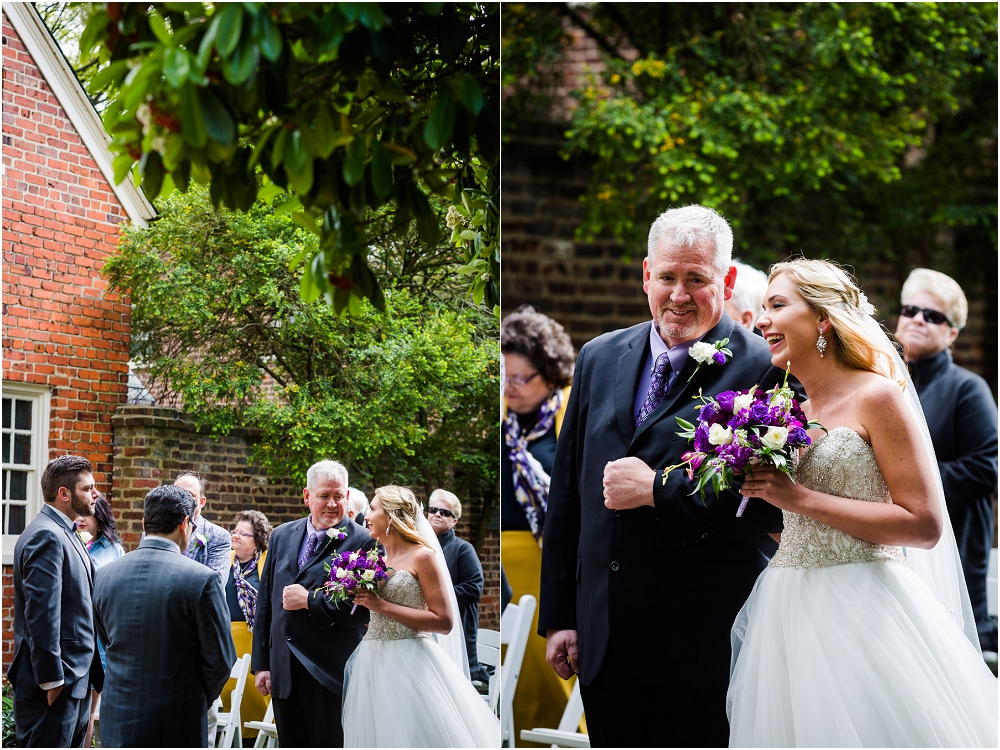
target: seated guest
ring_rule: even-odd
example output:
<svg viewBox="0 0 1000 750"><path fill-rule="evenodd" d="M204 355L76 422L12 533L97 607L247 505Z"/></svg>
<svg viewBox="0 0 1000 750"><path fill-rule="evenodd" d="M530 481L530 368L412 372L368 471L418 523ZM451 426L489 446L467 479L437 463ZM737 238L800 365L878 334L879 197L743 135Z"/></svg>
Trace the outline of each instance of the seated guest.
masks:
<svg viewBox="0 0 1000 750"><path fill-rule="evenodd" d="M478 663L476 642L478 631L478 604L483 592L484 578L482 567L474 548L471 544L455 535L454 528L461 516L461 503L455 494L442 489L435 489L428 499L428 520L440 543L453 584L464 633L470 677L474 681L489 681L489 672Z"/></svg>
<svg viewBox="0 0 1000 750"><path fill-rule="evenodd" d="M997 651L997 634L987 608L987 574L990 551L993 541L993 516L992 497L997 485L998 471L997 406L985 379L953 363L950 348L968 319L968 306L965 294L957 282L940 272L919 268L912 271L901 289L902 307L895 336L905 349L905 356L927 423L937 460L949 515L953 527L981 644L984 650Z"/></svg>
<svg viewBox="0 0 1000 750"><path fill-rule="evenodd" d="M757 318L761 313L764 296L768 286L768 276L759 270L733 259L731 265L737 269L737 275L732 297L725 302L725 311L739 325L759 335L759 330L755 328L754 324Z"/></svg>
<svg viewBox="0 0 1000 750"><path fill-rule="evenodd" d="M85 543L95 571L104 564L115 561L126 554L117 534L111 506L103 494L98 493L93 516L80 517L77 521L78 532ZM100 693L92 689L91 694L91 712L84 747L91 748L95 713ZM103 669L107 672L107 661L104 647L98 637L97 646Z"/></svg>
<svg viewBox="0 0 1000 750"><path fill-rule="evenodd" d="M108 677L102 696L101 715L102 743L108 747L208 747L207 713L225 685L236 660L223 588L212 570L181 555L187 549L196 528L193 519L196 500L182 488L170 485L155 488L145 495L143 524L146 536L135 551L101 569L94 584L93 603L97 633L107 649Z"/></svg>
<svg viewBox="0 0 1000 750"><path fill-rule="evenodd" d="M263 513L255 510L246 510L236 514L231 535L231 565L226 587L226 597L230 614L232 635L238 658L245 654L252 654L253 629L258 589L272 527ZM245 690L241 706L241 713L243 721L262 721L266 710L266 700L256 689ZM229 711L229 695L235 686L235 680L231 679L223 693L224 710ZM257 731L243 728L244 739L256 736Z"/></svg>

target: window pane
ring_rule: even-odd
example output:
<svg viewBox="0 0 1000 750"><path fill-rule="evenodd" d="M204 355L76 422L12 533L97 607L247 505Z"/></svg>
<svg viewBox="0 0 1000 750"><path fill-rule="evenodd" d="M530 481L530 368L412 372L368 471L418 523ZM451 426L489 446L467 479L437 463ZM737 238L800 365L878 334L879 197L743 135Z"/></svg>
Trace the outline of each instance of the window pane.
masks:
<svg viewBox="0 0 1000 750"><path fill-rule="evenodd" d="M2 461L5 463L9 463L11 458L11 435L8 433L3 433L2 438Z"/></svg>
<svg viewBox="0 0 1000 750"><path fill-rule="evenodd" d="M11 404L12 400L8 398L3 398L2 409L2 427L5 429L11 429Z"/></svg>
<svg viewBox="0 0 1000 750"><path fill-rule="evenodd" d="M9 495L5 495L4 499L26 501L27 499L27 482L28 472L20 471L10 471L4 473L9 475L6 489L9 491Z"/></svg>
<svg viewBox="0 0 1000 750"><path fill-rule="evenodd" d="M30 448L31 434L15 434L14 438L13 463L18 464L30 464Z"/></svg>
<svg viewBox="0 0 1000 750"><path fill-rule="evenodd" d="M8 515L3 533L15 535L22 533L25 528L25 522L26 510L25 506L20 506L10 505L6 507Z"/></svg>
<svg viewBox="0 0 1000 750"><path fill-rule="evenodd" d="M30 401L20 400L15 400L15 428L19 430L31 430L31 410L32 405Z"/></svg>

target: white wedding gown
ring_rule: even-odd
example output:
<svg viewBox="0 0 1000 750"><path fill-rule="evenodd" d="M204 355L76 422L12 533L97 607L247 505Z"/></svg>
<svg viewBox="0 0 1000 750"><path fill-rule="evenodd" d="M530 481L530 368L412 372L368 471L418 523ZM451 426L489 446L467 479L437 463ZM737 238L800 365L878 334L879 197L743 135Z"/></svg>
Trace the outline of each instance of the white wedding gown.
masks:
<svg viewBox="0 0 1000 750"><path fill-rule="evenodd" d="M733 663L727 704L731 747L998 747L998 682L953 617L910 568L901 548L868 543L805 516L785 512L780 546L737 618L732 631ZM875 502L888 502L888 490L869 445L853 430L840 426L815 442L803 455L795 475L800 484L823 493Z"/></svg>
<svg viewBox="0 0 1000 750"><path fill-rule="evenodd" d="M432 634L415 630L379 613L372 612L368 632L348 661L345 670L345 687L343 707L345 747L500 747L499 721L459 666L435 641ZM411 608L427 610L427 604L418 580L406 570L399 570L381 585L379 593L385 600ZM462 626L456 617L456 628Z"/></svg>

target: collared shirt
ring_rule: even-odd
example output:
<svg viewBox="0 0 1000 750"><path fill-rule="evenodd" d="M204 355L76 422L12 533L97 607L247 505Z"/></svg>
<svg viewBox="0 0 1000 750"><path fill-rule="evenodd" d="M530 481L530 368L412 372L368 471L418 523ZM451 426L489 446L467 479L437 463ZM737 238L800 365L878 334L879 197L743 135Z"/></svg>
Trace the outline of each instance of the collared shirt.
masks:
<svg viewBox="0 0 1000 750"><path fill-rule="evenodd" d="M673 386L675 380L687 361L689 349L696 343L702 340L704 335L669 348L660 335L656 321L651 321L649 337L650 345L650 353L646 359L634 398L633 407L633 418L637 417L648 394L656 361L661 354L667 353L671 365L672 373L669 379L667 391Z"/></svg>

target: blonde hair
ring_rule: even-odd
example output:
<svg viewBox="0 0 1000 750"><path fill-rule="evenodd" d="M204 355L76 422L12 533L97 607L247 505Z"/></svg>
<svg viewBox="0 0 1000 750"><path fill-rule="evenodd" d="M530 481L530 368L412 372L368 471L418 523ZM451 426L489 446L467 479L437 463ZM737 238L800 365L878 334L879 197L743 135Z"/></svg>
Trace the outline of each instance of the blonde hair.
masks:
<svg viewBox="0 0 1000 750"><path fill-rule="evenodd" d="M897 372L892 345L871 338L865 319L870 316L863 310L867 302L856 282L844 269L832 261L798 258L776 264L770 268L769 283L782 273L793 283L811 310L825 315L831 324L827 337L836 356L850 367L882 375L902 385L905 381L905 373Z"/></svg>
<svg viewBox="0 0 1000 750"><path fill-rule="evenodd" d="M962 329L966 325L968 316L968 304L967 299L960 285L950 277L942 273L927 268L917 268L910 273L903 285L901 291L901 301L905 304L915 293L926 292L936 295L944 305L944 312L953 328Z"/></svg>
<svg viewBox="0 0 1000 750"><path fill-rule="evenodd" d="M449 508L453 513L456 520L461 519L462 507L458 497L449 491L442 489L435 489L428 498L428 504L443 500L449 504Z"/></svg>
<svg viewBox="0 0 1000 750"><path fill-rule="evenodd" d="M390 518L391 528L396 530L403 539L411 543L420 544L430 547L417 530L417 517L420 513L420 509L414 494L409 488L390 485L376 489L374 497L379 500L382 508Z"/></svg>

